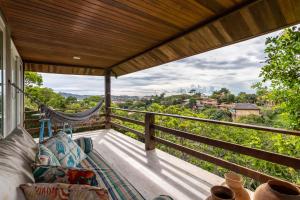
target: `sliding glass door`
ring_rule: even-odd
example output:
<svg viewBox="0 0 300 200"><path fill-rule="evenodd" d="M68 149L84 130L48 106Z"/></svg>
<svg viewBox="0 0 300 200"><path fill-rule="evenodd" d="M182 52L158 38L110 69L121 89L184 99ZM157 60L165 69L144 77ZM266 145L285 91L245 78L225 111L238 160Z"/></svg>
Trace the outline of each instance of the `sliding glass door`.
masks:
<svg viewBox="0 0 300 200"><path fill-rule="evenodd" d="M4 42L3 33L1 29L0 31L0 136L4 137L3 132L3 101L3 68L4 52L3 53L4 46Z"/></svg>

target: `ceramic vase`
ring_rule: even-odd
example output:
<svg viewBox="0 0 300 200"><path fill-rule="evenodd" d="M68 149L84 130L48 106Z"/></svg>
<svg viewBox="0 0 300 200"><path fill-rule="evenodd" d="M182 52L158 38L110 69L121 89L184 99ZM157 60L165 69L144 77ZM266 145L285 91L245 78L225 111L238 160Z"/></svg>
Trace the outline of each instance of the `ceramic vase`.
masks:
<svg viewBox="0 0 300 200"><path fill-rule="evenodd" d="M211 188L211 195L210 200L235 200L235 196L234 192L230 189L226 187L222 186L215 186Z"/></svg>
<svg viewBox="0 0 300 200"><path fill-rule="evenodd" d="M300 192L298 188L297 188L293 185L289 183L281 181L268 181L267 183L263 184L257 188L254 194L254 200L300 200Z"/></svg>
<svg viewBox="0 0 300 200"><path fill-rule="evenodd" d="M249 194L245 188L244 187L244 181L241 175L238 174L233 172L230 172L225 174L225 180L226 184L235 194L235 200L250 200L250 198Z"/></svg>

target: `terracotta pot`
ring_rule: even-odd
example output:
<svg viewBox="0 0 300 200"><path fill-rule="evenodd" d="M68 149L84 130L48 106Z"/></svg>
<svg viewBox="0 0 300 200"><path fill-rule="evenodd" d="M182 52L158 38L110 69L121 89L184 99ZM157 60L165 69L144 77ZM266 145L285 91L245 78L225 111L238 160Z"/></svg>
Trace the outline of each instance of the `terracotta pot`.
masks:
<svg viewBox="0 0 300 200"><path fill-rule="evenodd" d="M234 192L230 189L226 187L222 186L215 186L211 188L211 195L210 200L235 200L235 196Z"/></svg>
<svg viewBox="0 0 300 200"><path fill-rule="evenodd" d="M282 181L268 181L268 183L263 184L257 188L254 194L254 200L300 200L300 190L293 185Z"/></svg>
<svg viewBox="0 0 300 200"><path fill-rule="evenodd" d="M225 174L225 180L226 184L235 194L235 199L238 200L250 200L250 198L249 194L245 188L244 187L244 181L242 176L238 174L233 172L230 172Z"/></svg>

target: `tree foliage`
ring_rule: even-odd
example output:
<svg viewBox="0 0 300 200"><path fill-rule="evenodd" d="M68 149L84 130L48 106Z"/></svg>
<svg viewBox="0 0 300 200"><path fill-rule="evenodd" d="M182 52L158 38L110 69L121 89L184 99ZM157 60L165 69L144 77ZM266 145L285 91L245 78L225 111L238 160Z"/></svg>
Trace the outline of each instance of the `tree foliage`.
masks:
<svg viewBox="0 0 300 200"><path fill-rule="evenodd" d="M220 90L216 91L213 92L211 96L211 98L216 99L219 104L224 103L228 103L226 104L233 103L235 100L235 95L231 93L229 89L225 88L221 88Z"/></svg>
<svg viewBox="0 0 300 200"><path fill-rule="evenodd" d="M271 37L266 40L266 47L265 52L267 56L266 65L262 68L260 76L263 78L262 83L269 82L271 83L269 90L268 98L276 103L282 110L282 112L289 116L289 126L292 128L300 128L300 59L300 35L299 28L294 27L286 29L280 36Z"/></svg>
<svg viewBox="0 0 300 200"><path fill-rule="evenodd" d="M42 87L43 83L43 79L41 75L35 72L26 72L24 77L25 83L25 92L30 96L25 96L25 107L34 110L38 110L38 105L35 101L42 103L55 109L64 110L67 112L76 112L84 110L92 107L96 105L100 101L101 97L99 96L90 96L86 98L79 102L76 97L70 96L66 98L52 89L46 87Z"/></svg>
<svg viewBox="0 0 300 200"><path fill-rule="evenodd" d="M29 71L25 72L24 78L24 82L25 86L26 87L41 86L43 84L43 80L41 75L35 72L27 72Z"/></svg>

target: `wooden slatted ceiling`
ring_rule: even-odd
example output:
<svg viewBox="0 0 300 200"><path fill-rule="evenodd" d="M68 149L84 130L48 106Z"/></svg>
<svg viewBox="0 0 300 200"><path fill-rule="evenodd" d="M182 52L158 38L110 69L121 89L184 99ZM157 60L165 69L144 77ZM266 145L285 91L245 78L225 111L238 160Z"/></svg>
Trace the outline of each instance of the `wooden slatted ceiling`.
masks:
<svg viewBox="0 0 300 200"><path fill-rule="evenodd" d="M97 1L93 0L77 1L39 0L0 0L0 6L11 30L13 39L25 63L25 69L42 72L95 75L103 75L105 69L113 69L113 75L123 75L179 59L243 40L289 25L298 23L300 19L300 0L258 0L254 1L244 0L128 0L107 0ZM72 56L80 56L81 60L74 60Z"/></svg>

